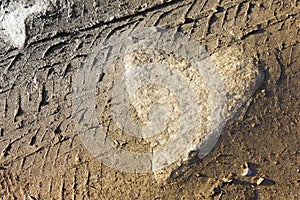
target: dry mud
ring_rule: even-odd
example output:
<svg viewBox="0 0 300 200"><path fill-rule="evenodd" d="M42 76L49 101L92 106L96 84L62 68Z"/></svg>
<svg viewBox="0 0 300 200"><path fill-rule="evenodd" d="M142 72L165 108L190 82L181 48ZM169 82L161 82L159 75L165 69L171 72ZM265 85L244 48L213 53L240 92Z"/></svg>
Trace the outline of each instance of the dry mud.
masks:
<svg viewBox="0 0 300 200"><path fill-rule="evenodd" d="M298 0L286 1L275 0L269 1L205 0L182 1L178 0L164 1L129 0L123 1L65 1L53 0L44 11L28 16L24 22L26 32L24 42L13 42L16 38L10 37L15 48L1 38L0 43L0 198L5 199L186 199L299 199L300 169L299 157L300 153L300 107L299 92L300 84L299 51L299 4ZM120 172L104 165L86 149L77 133L72 116L72 85L75 73L94 47L111 36L121 31L150 26L174 29L200 42L210 55L224 51L233 46L238 46L244 55L254 59L257 67L264 73L264 81L248 102L248 107L223 131L214 149L203 159L191 158L165 180L159 182L153 174L136 174ZM242 176L242 165L247 162L252 171L252 176ZM3 1L0 8L7 7L9 2ZM260 184L258 180L263 177L267 179ZM2 38L3 29L0 33Z"/></svg>

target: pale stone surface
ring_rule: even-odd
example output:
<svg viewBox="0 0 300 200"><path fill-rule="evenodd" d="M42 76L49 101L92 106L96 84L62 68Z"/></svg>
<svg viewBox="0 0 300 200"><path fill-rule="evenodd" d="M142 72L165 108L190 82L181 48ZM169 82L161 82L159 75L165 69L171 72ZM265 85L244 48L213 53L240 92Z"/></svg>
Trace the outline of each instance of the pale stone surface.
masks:
<svg viewBox="0 0 300 200"><path fill-rule="evenodd" d="M234 119L240 115L243 110L246 110L249 105L249 101L251 101L251 97L256 91L260 87L264 80L264 75L257 65L255 65L254 59L250 56L246 56L240 47L236 46L232 46L225 48L221 49L211 55L211 58L215 64L216 67L221 75L226 91L226 115L225 124L227 125L234 121ZM164 180L177 173L178 168L183 165L189 160L191 155L195 157L195 152L190 152L186 152L186 157L169 166L163 170L155 174L158 180ZM199 151L198 156L202 159L206 154L202 153L205 145L202 144L202 141L199 141L199 148L196 152ZM215 138L215 143L218 138ZM213 139L211 139L212 144Z"/></svg>
<svg viewBox="0 0 300 200"><path fill-rule="evenodd" d="M41 12L47 9L48 4L47 1L41 0L37 0L33 1L19 1L13 2L8 5L1 5L0 12L0 36L5 42L10 44L18 48L23 48L26 40L26 33L25 20L32 14Z"/></svg>
<svg viewBox="0 0 300 200"><path fill-rule="evenodd" d="M248 100L262 82L263 78L262 74L254 64L253 59L247 56L237 47L231 47L218 51L210 57L201 45L195 41L171 30L153 28L142 28L124 32L108 40L101 46L94 49L94 53L85 61L84 65L78 72L74 82L73 107L74 116L82 141L90 152L107 165L119 170L133 173L138 172L153 172L167 176L185 161L190 159L191 152L197 152L201 159L210 152L216 143L225 125L229 123L241 111ZM121 148L112 143L116 140L122 140L125 146ZM94 90L96 90L99 99L95 100ZM111 119L110 123L106 123L107 119ZM108 105L104 103L110 101ZM88 127L96 127L92 129Z"/></svg>
<svg viewBox="0 0 300 200"><path fill-rule="evenodd" d="M226 96L227 96L226 100L227 110L226 117L228 121L227 123L232 121L236 115L238 115L241 110L247 107L243 107L254 93L261 85L264 79L264 75L255 62L253 57L246 55L246 52L243 52L242 48L237 46L232 46L230 47L221 49L211 55L211 57L219 71L223 79L223 82L226 88L227 93Z"/></svg>

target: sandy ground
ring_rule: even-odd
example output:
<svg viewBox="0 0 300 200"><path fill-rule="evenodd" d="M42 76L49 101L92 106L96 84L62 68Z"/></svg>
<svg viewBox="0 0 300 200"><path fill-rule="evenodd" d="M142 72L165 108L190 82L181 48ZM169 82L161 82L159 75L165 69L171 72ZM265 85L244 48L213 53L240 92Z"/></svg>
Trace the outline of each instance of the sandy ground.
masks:
<svg viewBox="0 0 300 200"><path fill-rule="evenodd" d="M300 81L299 54L300 50L299 41L299 4L298 0L284 1L276 0L268 1L206 0L182 1L178 0L164 1L129 0L121 1L53 1L47 11L29 16L26 20L26 36L23 49L15 48L1 41L0 48L0 199L198 199L300 199L300 102L299 95ZM195 39L205 46L209 53L235 45L240 46L246 54L256 59L257 65L265 74L264 84L258 89L251 99L249 108L223 131L217 144L211 153L201 160L195 158L184 164L166 180L159 181L151 174L129 174L117 171L102 164L88 152L77 134L72 117L72 79L81 62L89 55L91 48L117 32L145 26L151 26L175 29ZM248 177L242 176L242 166L246 161L254 174ZM262 183L258 185L259 178L265 178Z"/></svg>

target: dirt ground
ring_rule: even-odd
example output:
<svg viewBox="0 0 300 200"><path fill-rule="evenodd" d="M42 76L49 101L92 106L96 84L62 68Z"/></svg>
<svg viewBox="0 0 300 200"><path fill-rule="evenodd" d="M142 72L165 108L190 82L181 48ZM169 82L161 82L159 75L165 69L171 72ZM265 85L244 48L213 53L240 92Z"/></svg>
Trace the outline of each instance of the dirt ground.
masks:
<svg viewBox="0 0 300 200"><path fill-rule="evenodd" d="M0 41L0 199L198 199L300 199L300 100L299 96L300 80L299 40L300 26L299 10L300 2L296 0L252 0L190 0L150 1L144 0L62 1L56 0L47 12L33 15L26 19L26 41L23 49L15 48ZM129 174L117 171L102 164L88 152L77 134L72 117L72 84L73 76L93 47L117 32L147 26L176 29L200 42L210 54L219 49L234 45L240 45L248 55L255 58L258 66L265 74L264 84L260 87L252 98L248 109L223 131L219 140L212 152L203 159L193 159L182 166L166 180L158 181L153 174ZM254 173L252 177L241 176L242 166L246 161ZM261 184L256 183L260 178L265 178Z"/></svg>

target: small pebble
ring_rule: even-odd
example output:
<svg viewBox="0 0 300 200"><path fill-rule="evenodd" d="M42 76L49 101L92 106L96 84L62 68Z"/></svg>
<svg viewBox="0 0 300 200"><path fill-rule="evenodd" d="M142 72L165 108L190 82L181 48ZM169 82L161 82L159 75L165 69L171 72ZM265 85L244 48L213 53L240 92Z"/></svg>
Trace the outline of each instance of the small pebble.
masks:
<svg viewBox="0 0 300 200"><path fill-rule="evenodd" d="M279 161L275 161L274 164L277 165L281 163Z"/></svg>
<svg viewBox="0 0 300 200"><path fill-rule="evenodd" d="M114 139L114 144L118 147L120 145L119 141L115 140Z"/></svg>
<svg viewBox="0 0 300 200"><path fill-rule="evenodd" d="M234 178L234 176L232 173L222 179L223 182L226 183L232 183Z"/></svg>
<svg viewBox="0 0 300 200"><path fill-rule="evenodd" d="M246 163L241 166L243 170L242 169L242 174L240 175L245 176L251 176L253 174L251 170L248 165L248 163Z"/></svg>
<svg viewBox="0 0 300 200"><path fill-rule="evenodd" d="M262 177L258 179L256 183L257 185L261 185L265 180L265 178L262 178Z"/></svg>

